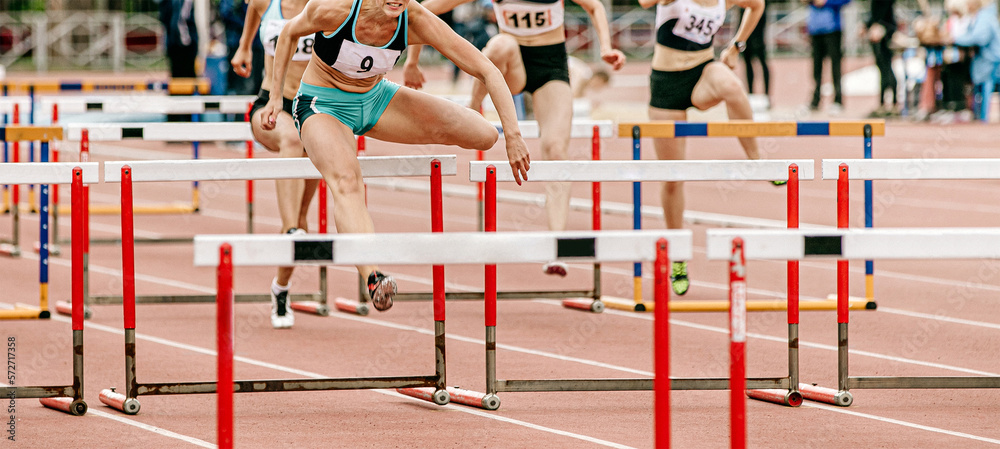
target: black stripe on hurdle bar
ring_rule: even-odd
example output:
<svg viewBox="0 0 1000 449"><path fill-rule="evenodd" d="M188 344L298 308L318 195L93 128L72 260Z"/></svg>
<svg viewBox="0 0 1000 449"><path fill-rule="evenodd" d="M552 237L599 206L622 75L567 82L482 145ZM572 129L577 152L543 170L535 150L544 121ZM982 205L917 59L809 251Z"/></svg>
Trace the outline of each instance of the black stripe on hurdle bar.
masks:
<svg viewBox="0 0 1000 449"><path fill-rule="evenodd" d="M102 111L103 109L103 103L95 102L90 102L86 103L86 109L89 111Z"/></svg>
<svg viewBox="0 0 1000 449"><path fill-rule="evenodd" d="M842 236L804 236L804 255L829 255L838 256L842 255Z"/></svg>
<svg viewBox="0 0 1000 449"><path fill-rule="evenodd" d="M592 258L596 257L596 247L595 238L591 237L587 238L557 238L557 258Z"/></svg>
<svg viewBox="0 0 1000 449"><path fill-rule="evenodd" d="M144 129L140 127L135 127L131 128L127 127L122 127L122 138L124 139L129 138L133 138L142 139L143 135Z"/></svg>
<svg viewBox="0 0 1000 449"><path fill-rule="evenodd" d="M220 102L205 102L204 106L206 110L218 110L220 107Z"/></svg>
<svg viewBox="0 0 1000 449"><path fill-rule="evenodd" d="M333 240L328 241L294 241L294 261L333 261Z"/></svg>

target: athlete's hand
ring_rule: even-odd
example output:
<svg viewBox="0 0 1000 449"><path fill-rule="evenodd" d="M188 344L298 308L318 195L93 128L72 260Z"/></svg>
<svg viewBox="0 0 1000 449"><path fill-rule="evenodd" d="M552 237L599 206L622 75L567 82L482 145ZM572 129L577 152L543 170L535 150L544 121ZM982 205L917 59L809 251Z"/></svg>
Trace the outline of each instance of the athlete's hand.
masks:
<svg viewBox="0 0 1000 449"><path fill-rule="evenodd" d="M603 61L610 65L616 71L621 69L624 65L626 61L626 57L622 51L616 49L612 49L611 51L606 52L602 52L601 57Z"/></svg>
<svg viewBox="0 0 1000 449"><path fill-rule="evenodd" d="M279 96L278 99L270 98L268 102L260 111L260 120L261 128L269 131L275 128L277 119L280 112L283 108L282 100Z"/></svg>
<svg viewBox="0 0 1000 449"><path fill-rule="evenodd" d="M527 173L530 168L530 156L526 144L520 135L513 137L509 135L505 135L506 148L508 160L510 164L513 175L517 184L521 186L522 180L528 180Z"/></svg>
<svg viewBox="0 0 1000 449"><path fill-rule="evenodd" d="M734 45L730 45L721 52L720 59L721 61L732 70L735 70L737 64L739 59L739 51Z"/></svg>
<svg viewBox="0 0 1000 449"><path fill-rule="evenodd" d="M414 64L404 63L404 86L420 90L425 82L425 78L418 64Z"/></svg>
<svg viewBox="0 0 1000 449"><path fill-rule="evenodd" d="M232 68L236 74L244 78L249 78L251 74L252 64L252 52L248 49L243 49L241 46L235 53L231 61Z"/></svg>

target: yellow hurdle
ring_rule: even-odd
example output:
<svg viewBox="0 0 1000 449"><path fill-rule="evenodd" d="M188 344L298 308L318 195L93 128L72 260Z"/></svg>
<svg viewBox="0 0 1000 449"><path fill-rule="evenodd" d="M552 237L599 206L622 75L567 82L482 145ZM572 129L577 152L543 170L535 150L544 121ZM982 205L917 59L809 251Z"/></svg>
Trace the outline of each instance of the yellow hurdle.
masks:
<svg viewBox="0 0 1000 449"><path fill-rule="evenodd" d="M729 300L670 300L670 312L725 312L729 310ZM651 312L655 310L655 304L651 302L640 304L620 298L606 298L602 298L605 308L628 311L644 311ZM768 311L787 311L787 303L784 299L772 300L746 300L747 311L763 312ZM829 298L825 300L801 301L799 308L803 311L837 310L837 298ZM851 297L849 304L850 310L875 310L875 303L861 298ZM637 309L641 305L643 309Z"/></svg>

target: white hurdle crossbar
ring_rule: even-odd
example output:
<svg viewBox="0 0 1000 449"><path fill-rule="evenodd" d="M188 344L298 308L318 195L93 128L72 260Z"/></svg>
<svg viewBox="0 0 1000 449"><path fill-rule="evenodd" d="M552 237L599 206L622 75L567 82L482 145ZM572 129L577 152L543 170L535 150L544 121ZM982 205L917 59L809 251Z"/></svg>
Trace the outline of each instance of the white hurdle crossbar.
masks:
<svg viewBox="0 0 1000 449"><path fill-rule="evenodd" d="M923 180L932 179L955 180L984 179L1000 179L1000 159L986 158L950 158L946 159L822 159L822 179L839 179L839 165L844 164L848 166L848 179L855 180Z"/></svg>
<svg viewBox="0 0 1000 449"><path fill-rule="evenodd" d="M655 259L655 243L660 238L671 237L670 256L679 260L690 259L692 252L690 231L603 231L488 233L475 232L308 235L195 235L194 265L199 266L214 266L218 264L219 244L228 243L233 247L233 262L234 266L319 265L357 265L378 264L413 265L533 263L560 260L579 262L614 262L649 261Z"/></svg>
<svg viewBox="0 0 1000 449"><path fill-rule="evenodd" d="M133 140L168 141L200 142L207 141L242 141L253 140L250 124L245 122L222 122L184 123L156 122L154 123L104 123L70 124L66 125L66 140L73 141L81 141L82 129L88 129L90 141L110 141Z"/></svg>
<svg viewBox="0 0 1000 449"><path fill-rule="evenodd" d="M132 168L132 182L171 181L209 181L286 179L291 178L318 179L322 177L308 158L233 159L170 160L166 161L105 161L105 181L110 183L121 182L121 168L127 165ZM444 176L457 175L457 158L453 155L419 155L417 156L368 156L358 157L363 177L431 176L431 162L437 160L441 162L441 171Z"/></svg>
<svg viewBox="0 0 1000 449"><path fill-rule="evenodd" d="M60 114L97 112L133 114L137 113L156 114L198 114L213 112L242 115L247 112L249 105L257 98L253 96L231 96L227 95L205 96L198 95L188 96L133 95L118 95L114 96L38 96L42 111L50 111L56 106Z"/></svg>
<svg viewBox="0 0 1000 449"><path fill-rule="evenodd" d="M729 258L728 249L736 237L742 238L745 257L749 259L781 260L836 259L840 263L850 260L893 259L1000 259L1000 228L892 228L874 229L863 229L783 230L754 230L710 229L707 234L707 258L717 260ZM838 302L838 373L838 386L836 390L803 383L799 385L803 397L842 406L849 406L854 401L849 389L935 389L958 388L1000 388L1000 377L976 376L923 376L919 377L877 376L850 377L848 369L848 275L838 272L837 298Z"/></svg>
<svg viewBox="0 0 1000 449"><path fill-rule="evenodd" d="M532 162L528 177L528 182L577 181L600 182L711 181L753 181L788 180L788 168L792 163L799 165L799 180L814 180L814 160L808 159L796 160L692 161L544 161ZM472 161L470 165L470 181L481 182L486 181L486 167L492 165L497 167L497 182L508 182L515 181L509 165L506 161Z"/></svg>
<svg viewBox="0 0 1000 449"><path fill-rule="evenodd" d="M607 138L616 137L616 128L613 122L609 120L596 120L574 119L571 125L570 138L591 138L593 135L593 128L598 126L598 135L602 138ZM518 121L518 126L524 139L533 139L540 138L540 130L537 121L531 120L525 121ZM498 131L502 133L503 129L500 122L492 122Z"/></svg>

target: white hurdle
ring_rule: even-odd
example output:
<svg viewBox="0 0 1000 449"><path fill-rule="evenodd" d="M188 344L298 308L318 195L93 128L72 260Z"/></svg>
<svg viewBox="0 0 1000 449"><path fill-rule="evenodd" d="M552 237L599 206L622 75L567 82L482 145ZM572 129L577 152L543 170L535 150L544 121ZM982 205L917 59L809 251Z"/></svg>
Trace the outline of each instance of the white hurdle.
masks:
<svg viewBox="0 0 1000 449"><path fill-rule="evenodd" d="M250 124L243 122L181 123L159 122L150 123L107 123L69 124L65 126L67 141L81 141L84 128L88 131L90 141L111 141L134 140L199 142L208 141L242 141L253 140Z"/></svg>
<svg viewBox="0 0 1000 449"><path fill-rule="evenodd" d="M511 386L519 382L548 385L551 391L590 391L616 385L618 390L652 389L654 380L661 386L669 384L668 334L662 334L656 346L657 365L666 369L657 371L656 379L583 379L524 381L499 381L490 375L495 359L496 264L533 263L550 260L591 261L655 261L658 293L669 296L666 279L670 257L691 258L691 231L622 231L498 233L494 232L440 233L344 234L333 236L253 235L199 235L195 237L195 266L218 266L219 380L215 383L201 384L186 382L174 390L177 394L207 392L215 385L225 385L217 390L220 414L220 435L231 434L233 392L361 389L395 387L401 393L433 401L442 405L451 401L491 409L499 408L498 385ZM435 375L385 378L307 379L256 381L237 381L233 380L232 303L233 267L242 265L313 264L359 265L381 263L413 265L484 264L486 272L484 295L486 307L487 394L446 386L444 276L434 276ZM657 389L657 411L669 412L669 389ZM660 423L670 423L667 414L656 413L656 428L669 433ZM666 319L658 325L666 326Z"/></svg>
<svg viewBox="0 0 1000 449"><path fill-rule="evenodd" d="M822 179L840 179L840 164L846 164L849 169L846 177L850 180L928 180L932 179L947 180L1000 179L1000 159L986 158L945 158L941 159L822 159Z"/></svg>
<svg viewBox="0 0 1000 449"><path fill-rule="evenodd" d="M676 161L643 161L639 160L619 161L540 161L532 163L527 182L594 182L595 186L593 191L592 228L599 231L601 210L599 182L711 181L763 181L796 179L793 185L788 187L789 196L795 193L795 202L789 200L788 213L797 225L797 180L812 180L815 176L813 159L796 159L792 160ZM600 265L594 267L594 281L592 290L560 292L559 298L590 298L581 300L566 299L565 306L598 312L606 306L622 310L645 311L654 306L643 303L640 272L638 266L634 282L633 302L602 300L600 292ZM496 182L513 182L514 178L509 166L505 161L475 161L470 163L470 181L483 182L487 180L487 167L496 166ZM525 292L524 295L510 297L553 297L539 292ZM689 308L675 300L676 310L684 310Z"/></svg>
<svg viewBox="0 0 1000 449"><path fill-rule="evenodd" d="M104 163L104 183L122 183L122 220L131 223L132 219L131 183L137 182L237 181L298 178L303 179L320 179L321 175L308 158L270 158L266 159L220 159L145 161L109 161ZM382 177L425 177L454 176L457 172L457 158L453 155L418 155L414 156L396 156L358 157L362 174L365 178ZM292 295L299 300L292 303L296 309L326 315L329 309L326 305L326 268L321 268L320 293L305 295ZM213 295L162 296L154 295L137 297L138 302L208 302L216 300ZM87 297L99 304L118 304L123 298L114 295ZM326 233L326 202L321 194L319 233ZM123 253L134 252L134 236L122 234ZM240 295L238 299L242 301L268 301L269 295ZM171 242L190 241L190 238L158 239Z"/></svg>
<svg viewBox="0 0 1000 449"><path fill-rule="evenodd" d="M614 123L609 120L596 120L574 119L571 125L571 138L589 138L593 137L595 126L598 131L598 137L605 138L617 137L617 130ZM518 126L524 139L536 139L540 137L540 129L536 120L527 120L525 121L518 121ZM504 132L500 122L494 120L493 124L500 133Z"/></svg>
<svg viewBox="0 0 1000 449"><path fill-rule="evenodd" d="M257 96L216 95L174 96L148 95L63 96L39 96L38 101L43 111L57 110L63 114L89 113L94 112L128 114L144 113L149 114L202 114L208 112L216 112L226 114L238 114L242 117Z"/></svg>
<svg viewBox="0 0 1000 449"><path fill-rule="evenodd" d="M876 229L863 229L797 230L755 230L711 229L707 235L707 258L716 260L729 258L727 251L736 237L742 239L745 257L749 259L770 260L795 260L818 259L837 260L839 264L852 260L893 259L1000 259L1000 228L890 228ZM838 272L838 386L836 390L803 383L798 385L804 398L847 407L854 401L850 389L939 389L962 388L1000 388L1000 377L950 377L946 376L920 377L872 376L850 377L848 370L848 275Z"/></svg>

